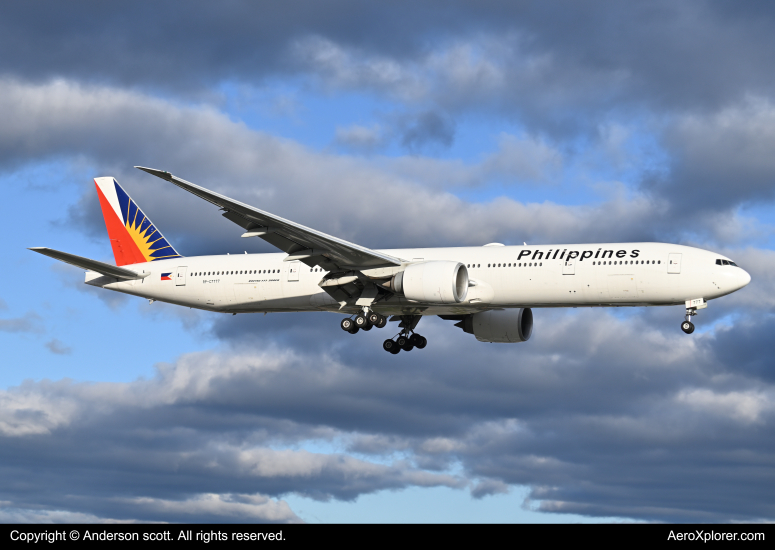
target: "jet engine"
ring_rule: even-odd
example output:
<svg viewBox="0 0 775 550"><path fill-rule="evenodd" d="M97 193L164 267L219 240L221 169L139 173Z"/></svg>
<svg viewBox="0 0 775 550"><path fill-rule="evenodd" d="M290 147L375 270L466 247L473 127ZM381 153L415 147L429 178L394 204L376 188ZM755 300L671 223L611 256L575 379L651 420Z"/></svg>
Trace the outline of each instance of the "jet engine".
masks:
<svg viewBox="0 0 775 550"><path fill-rule="evenodd" d="M390 284L391 290L399 294L403 294L409 300L428 303L443 304L459 303L465 301L467 295L469 283L468 271L464 264L452 261L429 261L411 264L403 271L393 277Z"/></svg>
<svg viewBox="0 0 775 550"><path fill-rule="evenodd" d="M484 342L509 343L515 343L527 341L531 336L533 324L532 312L530 308L511 309L481 312L465 316L456 326L462 328L465 332L474 334L477 340Z"/></svg>

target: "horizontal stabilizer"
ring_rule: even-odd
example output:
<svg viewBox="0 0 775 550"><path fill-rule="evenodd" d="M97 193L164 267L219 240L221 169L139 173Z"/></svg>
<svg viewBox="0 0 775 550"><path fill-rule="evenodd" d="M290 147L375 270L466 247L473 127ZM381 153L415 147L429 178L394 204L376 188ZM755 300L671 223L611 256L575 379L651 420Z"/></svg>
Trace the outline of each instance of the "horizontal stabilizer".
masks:
<svg viewBox="0 0 775 550"><path fill-rule="evenodd" d="M147 277L151 273L138 273L134 271L94 260L63 252L43 247L34 247L28 249L69 264L88 270L94 271L103 275L119 279L126 280L141 279Z"/></svg>

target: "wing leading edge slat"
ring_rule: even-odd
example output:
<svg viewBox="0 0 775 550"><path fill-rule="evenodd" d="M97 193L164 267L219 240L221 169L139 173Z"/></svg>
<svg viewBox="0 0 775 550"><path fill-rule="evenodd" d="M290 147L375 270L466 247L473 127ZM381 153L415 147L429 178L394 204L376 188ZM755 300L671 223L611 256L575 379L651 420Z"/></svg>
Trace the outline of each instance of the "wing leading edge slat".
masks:
<svg viewBox="0 0 775 550"><path fill-rule="evenodd" d="M394 266L400 266L404 260L381 253L318 231L253 207L184 180L164 171L138 166L136 168L170 182L226 211L223 216L248 231L266 229L266 232L258 236L267 242L289 254L311 250L342 268L370 268Z"/></svg>

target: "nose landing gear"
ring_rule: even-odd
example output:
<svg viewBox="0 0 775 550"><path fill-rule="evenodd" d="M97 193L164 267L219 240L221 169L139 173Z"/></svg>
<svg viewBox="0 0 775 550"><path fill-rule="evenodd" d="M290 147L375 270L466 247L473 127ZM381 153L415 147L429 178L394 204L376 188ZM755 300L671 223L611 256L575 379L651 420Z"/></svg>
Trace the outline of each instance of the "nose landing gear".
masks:
<svg viewBox="0 0 775 550"><path fill-rule="evenodd" d="M691 321L691 317L697 315L697 310L707 308L707 302L702 298L698 298L700 299L686 300L686 306L685 321L681 325L681 330L687 334L694 333L695 327Z"/></svg>

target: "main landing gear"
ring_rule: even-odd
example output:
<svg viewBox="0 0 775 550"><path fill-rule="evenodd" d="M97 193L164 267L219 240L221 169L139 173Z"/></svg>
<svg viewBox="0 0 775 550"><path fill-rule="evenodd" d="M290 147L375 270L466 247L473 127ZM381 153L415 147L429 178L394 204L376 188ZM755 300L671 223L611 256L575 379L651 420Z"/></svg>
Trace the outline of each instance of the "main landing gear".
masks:
<svg viewBox="0 0 775 550"><path fill-rule="evenodd" d="M427 346L427 339L419 334L415 333L408 335L408 331L402 331L398 336L393 339L388 339L384 341L383 346L384 350L392 354L398 354L401 350L410 351L415 348L422 349Z"/></svg>
<svg viewBox="0 0 775 550"><path fill-rule="evenodd" d="M413 331L422 316L416 315L402 316L400 326L402 330L395 338L384 340L383 349L393 354L396 354L403 350L408 352L415 348L422 349L426 347L427 343L427 339ZM343 319L340 324L341 328L345 331L354 334L361 330L368 331L373 327L384 328L388 321L387 317L379 313L367 309L355 316Z"/></svg>
<svg viewBox="0 0 775 550"><path fill-rule="evenodd" d="M353 318L346 318L341 321L340 325L343 330L351 334L355 334L360 330L369 331L373 327L384 328L388 322L387 317L375 312L371 311L361 313Z"/></svg>
<svg viewBox="0 0 775 550"><path fill-rule="evenodd" d="M397 336L392 339L385 340L383 344L383 349L392 354L396 354L403 350L408 352L415 348L422 349L427 345L427 339L419 334L414 333L414 329L421 319L421 315L405 315L401 317L400 326L402 330Z"/></svg>

